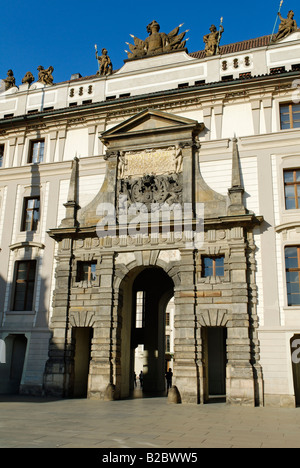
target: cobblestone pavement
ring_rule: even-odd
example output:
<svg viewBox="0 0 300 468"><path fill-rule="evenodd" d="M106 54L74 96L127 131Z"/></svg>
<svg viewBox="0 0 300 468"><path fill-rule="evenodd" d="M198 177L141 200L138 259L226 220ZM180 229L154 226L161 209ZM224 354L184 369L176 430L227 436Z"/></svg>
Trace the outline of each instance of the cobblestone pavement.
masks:
<svg viewBox="0 0 300 468"><path fill-rule="evenodd" d="M231 407L222 402L205 405L180 405L168 404L166 398L148 398L108 402L84 399L55 400L25 397L4 397L0 395L0 448L145 448L149 449L162 448L282 448L300 448L300 409Z"/></svg>

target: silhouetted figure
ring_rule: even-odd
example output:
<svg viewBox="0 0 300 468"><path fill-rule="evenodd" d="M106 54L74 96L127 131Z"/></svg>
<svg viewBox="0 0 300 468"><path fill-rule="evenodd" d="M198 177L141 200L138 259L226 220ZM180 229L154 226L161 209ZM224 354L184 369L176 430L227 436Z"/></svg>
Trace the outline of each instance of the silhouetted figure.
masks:
<svg viewBox="0 0 300 468"><path fill-rule="evenodd" d="M143 371L141 371L139 375L140 385L141 388L143 388Z"/></svg>
<svg viewBox="0 0 300 468"><path fill-rule="evenodd" d="M167 393L168 395L168 391L172 386L172 379L173 375L172 370L170 367L168 371L165 375L166 380L167 384Z"/></svg>
<svg viewBox="0 0 300 468"><path fill-rule="evenodd" d="M137 387L136 374L134 371L134 386Z"/></svg>

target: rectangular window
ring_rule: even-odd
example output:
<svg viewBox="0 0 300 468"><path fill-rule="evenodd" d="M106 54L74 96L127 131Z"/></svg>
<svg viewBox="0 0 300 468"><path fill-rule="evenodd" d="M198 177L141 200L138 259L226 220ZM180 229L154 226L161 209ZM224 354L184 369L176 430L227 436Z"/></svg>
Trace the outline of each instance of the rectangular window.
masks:
<svg viewBox="0 0 300 468"><path fill-rule="evenodd" d="M90 282L94 282L96 279L96 262L81 262L81 261L77 263L77 277L76 281L79 282L83 281Z"/></svg>
<svg viewBox="0 0 300 468"><path fill-rule="evenodd" d="M295 246L291 247L286 247L285 250L286 277L288 304L290 306L300 305L300 246Z"/></svg>
<svg viewBox="0 0 300 468"><path fill-rule="evenodd" d="M43 162L44 156L44 154L45 140L44 139L40 140L32 141L30 147L30 152L28 161L29 163L33 163L35 164Z"/></svg>
<svg viewBox="0 0 300 468"><path fill-rule="evenodd" d="M144 328L145 324L145 305L146 295L145 291L137 291L136 296L136 328Z"/></svg>
<svg viewBox="0 0 300 468"><path fill-rule="evenodd" d="M168 353L170 353L171 348L170 343L171 343L170 338L170 336L168 335L166 335L166 350L164 350Z"/></svg>
<svg viewBox="0 0 300 468"><path fill-rule="evenodd" d="M284 180L285 200L286 210L294 209L300 209L300 169L294 169L292 170L284 170Z"/></svg>
<svg viewBox="0 0 300 468"><path fill-rule="evenodd" d="M297 104L292 103L288 104L284 104L280 105L280 118L281 128L282 130L287 129L300 128L300 104Z"/></svg>
<svg viewBox="0 0 300 468"><path fill-rule="evenodd" d="M24 231L36 231L38 226L38 224L40 217L40 201L39 197L34 197L36 198L31 197L33 198L25 198L24 203L24 210L23 215L22 226L21 230Z"/></svg>
<svg viewBox="0 0 300 468"><path fill-rule="evenodd" d="M3 167L4 157L4 144L0 144L0 168Z"/></svg>
<svg viewBox="0 0 300 468"><path fill-rule="evenodd" d="M17 262L16 267L16 276L14 294L14 299L13 310L18 311L31 311L33 308L33 303L34 291L36 268L36 261L29 260L31 261L23 261Z"/></svg>
<svg viewBox="0 0 300 468"><path fill-rule="evenodd" d="M212 257L204 256L202 258L203 262L202 269L202 275L203 277L216 276L224 276L224 256L216 256Z"/></svg>

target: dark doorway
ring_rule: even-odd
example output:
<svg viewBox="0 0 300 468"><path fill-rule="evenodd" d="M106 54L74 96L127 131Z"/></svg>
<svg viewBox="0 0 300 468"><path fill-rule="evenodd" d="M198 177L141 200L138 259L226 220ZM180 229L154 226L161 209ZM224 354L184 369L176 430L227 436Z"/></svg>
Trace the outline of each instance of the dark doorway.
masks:
<svg viewBox="0 0 300 468"><path fill-rule="evenodd" d="M74 373L74 389L73 396L79 398L83 398L87 397L88 387L88 382L89 370L91 355L91 342L93 334L93 328L89 327L75 327L73 330L75 342L75 350Z"/></svg>
<svg viewBox="0 0 300 468"><path fill-rule="evenodd" d="M205 393L206 395L206 401L215 401L218 399L223 402L226 396L226 347L227 329L223 327L207 327L203 329L204 356L206 383Z"/></svg>

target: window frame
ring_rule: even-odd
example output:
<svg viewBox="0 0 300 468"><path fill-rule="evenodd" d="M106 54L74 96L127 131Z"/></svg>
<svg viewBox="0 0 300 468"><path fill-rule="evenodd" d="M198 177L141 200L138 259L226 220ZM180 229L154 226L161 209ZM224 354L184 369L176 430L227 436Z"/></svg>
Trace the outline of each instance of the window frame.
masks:
<svg viewBox="0 0 300 468"><path fill-rule="evenodd" d="M76 276L76 282L78 283L85 282L90 283L94 283L97 279L96 269L97 261L78 261L77 263ZM84 278L85 275L84 268L85 265L88 265L87 279ZM92 271L92 265L95 265L95 272ZM95 274L95 278L93 280L92 277L93 273Z"/></svg>
<svg viewBox="0 0 300 468"><path fill-rule="evenodd" d="M43 163L45 154L45 139L43 138L38 138L40 139L35 139L30 141L29 152L28 163L31 164L38 164ZM40 146L38 149L38 157L36 161L33 160L34 150L35 144L41 144L39 143L43 143L43 148L42 159L40 156L41 152L40 150Z"/></svg>
<svg viewBox="0 0 300 468"><path fill-rule="evenodd" d="M291 210L300 209L300 202L297 200L300 199L300 193L298 196L298 192L297 187L299 186L300 188L300 179L298 182L296 173L300 172L300 168L285 168L287 169L283 169L283 176L284 192L285 210L289 211ZM286 187L288 187L289 186L294 186L294 193L295 197L292 199L295 200L295 208L287 208L287 199L291 199L291 197L287 197L286 194ZM289 172L293 172L293 182L286 182L285 179L285 174Z"/></svg>
<svg viewBox="0 0 300 468"><path fill-rule="evenodd" d="M23 209L21 228L21 232L37 232L38 230L40 219L40 207L41 209L40 201L40 197L38 196L33 196L24 198ZM32 214L31 221L31 229L26 229L27 217L27 213L29 212L33 213ZM28 208L28 203L30 200L34 200L39 202L38 208L34 206L33 208ZM35 222L34 219L34 212L37 211L38 213L38 219L36 222L36 227L37 228L33 229L34 227L33 223Z"/></svg>
<svg viewBox="0 0 300 468"><path fill-rule="evenodd" d="M202 255L201 258L202 267L201 270L201 274L202 278L217 277L224 278L225 276L225 255L220 254L222 255ZM205 266L205 259L210 259L213 261L212 268L212 275L206 275L205 272L206 267ZM223 264L222 266L223 270L223 274L221 275L217 274L217 273L216 269L221 267L216 265L216 260L222 258L223 260Z"/></svg>
<svg viewBox="0 0 300 468"><path fill-rule="evenodd" d="M293 294L298 294L300 295L300 245L285 245L284 250L285 273L285 282L286 288L287 306L290 307L300 307L300 298L298 304L290 304L289 301L289 296L293 293L289 293L288 290L288 284L295 284L287 281L287 273L294 272L298 272L299 292L299 293L295 293ZM293 257L287 257L286 254L286 249L288 249L289 248L296 248L297 250L297 261L298 265L297 268L287 268L286 262L287 258L295 258Z"/></svg>
<svg viewBox="0 0 300 468"><path fill-rule="evenodd" d="M23 312L28 311L33 311L35 291L36 278L37 266L37 260L27 260L23 259L25 260L20 260L15 262L15 274L14 285L12 309L14 311ZM18 284L25 284L25 292L23 302L23 308L16 307L17 296L18 292ZM19 268L22 263L27 265L26 279L22 280L23 279L18 278L20 272ZM32 292L31 307L26 307L27 305L29 290L29 285L33 285L32 288ZM33 270L33 279L30 279L31 270Z"/></svg>
<svg viewBox="0 0 300 468"><path fill-rule="evenodd" d="M293 106L300 105L292 102L283 102L279 104L279 110L280 124L280 128L281 130L298 129L300 128L300 125L295 127L294 124L295 122L293 110ZM285 129L283 127L282 116L284 115L288 115L289 117L289 128ZM282 112L282 108L288 106L288 113L283 114ZM299 110L299 121L300 119L300 108Z"/></svg>

